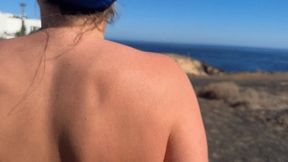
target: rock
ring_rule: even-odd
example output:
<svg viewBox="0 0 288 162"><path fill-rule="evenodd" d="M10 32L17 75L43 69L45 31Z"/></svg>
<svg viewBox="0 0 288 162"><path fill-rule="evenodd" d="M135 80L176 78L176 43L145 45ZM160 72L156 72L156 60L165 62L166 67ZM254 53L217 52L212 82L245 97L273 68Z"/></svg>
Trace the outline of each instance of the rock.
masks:
<svg viewBox="0 0 288 162"><path fill-rule="evenodd" d="M188 56L184 56L175 54L167 54L176 61L184 71L188 74L199 76L203 76L212 75L221 74L222 72L222 71L218 69L201 62L192 58Z"/></svg>

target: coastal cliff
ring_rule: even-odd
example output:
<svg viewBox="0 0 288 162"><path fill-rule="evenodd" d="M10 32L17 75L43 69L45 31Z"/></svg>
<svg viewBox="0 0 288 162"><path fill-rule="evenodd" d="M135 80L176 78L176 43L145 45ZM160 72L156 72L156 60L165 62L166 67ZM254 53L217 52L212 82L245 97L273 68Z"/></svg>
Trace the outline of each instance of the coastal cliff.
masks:
<svg viewBox="0 0 288 162"><path fill-rule="evenodd" d="M177 54L168 54L168 56L169 56L175 60L186 73L190 75L201 76L215 75L219 75L220 74L224 72L221 70L204 63L198 60L191 58L193 57L179 55Z"/></svg>

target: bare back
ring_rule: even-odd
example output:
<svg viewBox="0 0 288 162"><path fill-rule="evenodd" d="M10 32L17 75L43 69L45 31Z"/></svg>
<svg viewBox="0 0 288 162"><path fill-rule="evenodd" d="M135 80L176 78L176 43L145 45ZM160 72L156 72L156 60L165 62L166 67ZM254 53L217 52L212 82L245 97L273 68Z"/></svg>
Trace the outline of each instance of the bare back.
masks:
<svg viewBox="0 0 288 162"><path fill-rule="evenodd" d="M175 161L180 156L192 153L191 158L183 158L180 162L195 158L201 161L197 154L205 154L206 146L202 122L195 98L191 98L187 105L181 101L183 97L179 95L177 89L183 89L181 84L176 89L170 86L177 83L174 78L180 76L187 79L180 74L176 74L178 70L172 61L165 56L148 54L134 49L103 40L81 42L70 50L63 50L62 45L45 47L45 40L41 34L37 33L31 36L0 42L0 161L7 162L21 161L26 162L117 162L152 162ZM190 140L191 146L187 146L186 149L192 149L190 153L183 150L186 144L181 144L181 139L186 140L187 136L182 135L186 130L178 126L181 119L185 119L185 108L189 103L191 107L191 121L196 123L191 123L190 135L195 134L195 141ZM190 148L194 145L202 144L204 149L199 151ZM182 92L183 96L188 94L194 97L191 88L186 92ZM172 139L179 140L179 145L172 143ZM173 135L174 130L182 133ZM185 142L189 144L189 139Z"/></svg>

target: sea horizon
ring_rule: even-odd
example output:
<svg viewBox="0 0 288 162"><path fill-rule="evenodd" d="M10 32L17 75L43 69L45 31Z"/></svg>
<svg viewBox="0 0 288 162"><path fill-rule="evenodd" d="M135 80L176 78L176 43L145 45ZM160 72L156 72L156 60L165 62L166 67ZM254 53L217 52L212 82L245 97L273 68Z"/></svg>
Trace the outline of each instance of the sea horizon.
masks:
<svg viewBox="0 0 288 162"><path fill-rule="evenodd" d="M214 43L210 43L192 42L177 42L159 41L155 41L137 40L123 39L119 39L107 38L108 40L120 43L147 43L162 44L166 44L183 45L201 46L211 46L220 47L218 46L229 47L243 48L260 49L273 50L286 51L287 53L288 49L288 44L287 47L282 47L268 46L246 45L232 44L218 43L220 44Z"/></svg>
<svg viewBox="0 0 288 162"><path fill-rule="evenodd" d="M182 55L191 57L205 63L220 69L226 72L288 72L288 49L283 48L261 47L229 45L212 44L180 43L158 42L143 41L123 40L118 40L112 39L112 41L127 45L134 48L145 51L150 52L154 52L166 54L169 53Z"/></svg>

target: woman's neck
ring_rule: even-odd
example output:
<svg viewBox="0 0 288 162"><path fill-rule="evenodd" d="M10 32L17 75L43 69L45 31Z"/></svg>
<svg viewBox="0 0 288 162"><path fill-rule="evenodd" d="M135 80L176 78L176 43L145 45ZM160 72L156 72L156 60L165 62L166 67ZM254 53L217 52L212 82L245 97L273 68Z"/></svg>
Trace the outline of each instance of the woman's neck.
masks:
<svg viewBox="0 0 288 162"><path fill-rule="evenodd" d="M104 39L104 34L105 30L103 29L87 27L88 26L61 26L57 27L51 27L43 28L39 31L46 33L48 36L49 34L49 39L53 40L57 40L62 41L60 40L65 39L65 41L77 39L77 37L81 37L81 39Z"/></svg>

